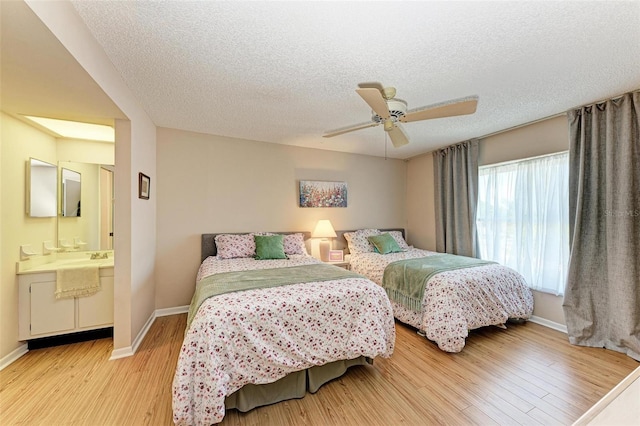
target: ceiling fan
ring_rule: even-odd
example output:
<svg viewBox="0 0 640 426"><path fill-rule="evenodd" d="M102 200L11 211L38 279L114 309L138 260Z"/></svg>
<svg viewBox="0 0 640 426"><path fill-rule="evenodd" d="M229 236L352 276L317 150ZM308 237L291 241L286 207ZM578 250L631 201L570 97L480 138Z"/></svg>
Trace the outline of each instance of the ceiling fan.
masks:
<svg viewBox="0 0 640 426"><path fill-rule="evenodd" d="M409 143L407 136L400 124L409 122L454 116L473 114L476 110L478 99L477 95L452 100L408 110L406 101L396 98L396 89L392 87L383 87L381 83L373 82L359 84L356 91L372 109L371 121L327 132L322 136L327 138L358 130L378 126L382 123L396 149Z"/></svg>

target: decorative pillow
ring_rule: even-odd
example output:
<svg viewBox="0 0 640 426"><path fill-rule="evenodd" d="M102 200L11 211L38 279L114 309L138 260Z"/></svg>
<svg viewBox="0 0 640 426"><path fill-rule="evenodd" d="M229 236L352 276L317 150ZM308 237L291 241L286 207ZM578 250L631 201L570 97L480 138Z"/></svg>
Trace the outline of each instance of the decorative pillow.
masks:
<svg viewBox="0 0 640 426"><path fill-rule="evenodd" d="M409 245L403 237L401 231L389 231L388 233L392 236L397 243L401 250L404 251L409 249Z"/></svg>
<svg viewBox="0 0 640 426"><path fill-rule="evenodd" d="M351 241L351 237L356 233L353 232L344 232L343 235L347 243L349 250L350 253L354 253L354 245Z"/></svg>
<svg viewBox="0 0 640 426"><path fill-rule="evenodd" d="M254 235L256 251L255 259L259 260L274 259L287 259L284 249L283 241L284 239L283 235L272 235L266 236Z"/></svg>
<svg viewBox="0 0 640 426"><path fill-rule="evenodd" d="M241 258L252 257L255 255L256 247L253 234L220 234L215 237L215 241L217 250L217 258L222 259Z"/></svg>
<svg viewBox="0 0 640 426"><path fill-rule="evenodd" d="M374 246L368 241L367 237L374 235L379 235L380 231L376 229L364 229L359 231L344 234L346 240L348 244L349 250L352 254L357 254L370 252L374 252Z"/></svg>
<svg viewBox="0 0 640 426"><path fill-rule="evenodd" d="M372 243L376 251L381 254L385 254L398 252L402 251L395 239L388 233L382 233L384 234L369 236L368 241Z"/></svg>
<svg viewBox="0 0 640 426"><path fill-rule="evenodd" d="M289 255L304 254L308 254L306 248L304 240L304 235L301 233L297 233L293 234L284 235L283 241L284 249L285 254Z"/></svg>

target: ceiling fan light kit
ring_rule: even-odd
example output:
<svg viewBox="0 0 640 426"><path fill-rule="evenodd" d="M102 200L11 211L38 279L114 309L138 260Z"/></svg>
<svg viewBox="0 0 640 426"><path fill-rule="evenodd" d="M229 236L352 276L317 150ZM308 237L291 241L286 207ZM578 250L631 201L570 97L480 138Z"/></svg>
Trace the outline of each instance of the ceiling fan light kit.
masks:
<svg viewBox="0 0 640 426"><path fill-rule="evenodd" d="M407 104L404 100L396 99L391 99L386 101L388 112L389 117L394 121L396 121L401 117L405 115L407 111ZM384 121L385 119L378 114L372 110L372 120L379 123Z"/></svg>
<svg viewBox="0 0 640 426"><path fill-rule="evenodd" d="M389 134L394 147L398 148L409 143L407 136L400 124L402 123L470 114L475 113L479 97L473 96L452 100L408 110L406 101L395 98L396 92L395 87L384 87L381 83L375 82L360 83L356 91L372 109L371 123L363 123L327 132L322 136L327 138L362 129L376 126L382 123L385 131Z"/></svg>

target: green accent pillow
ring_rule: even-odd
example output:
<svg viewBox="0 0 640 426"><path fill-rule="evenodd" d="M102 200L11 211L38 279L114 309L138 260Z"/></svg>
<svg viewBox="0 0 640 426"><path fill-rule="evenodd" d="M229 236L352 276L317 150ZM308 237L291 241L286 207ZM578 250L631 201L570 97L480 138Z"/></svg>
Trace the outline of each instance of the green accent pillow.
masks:
<svg viewBox="0 0 640 426"><path fill-rule="evenodd" d="M401 252L402 250L399 246L396 240L388 233L378 234L380 235L369 236L368 241L372 244L377 252L381 254L385 254L397 252Z"/></svg>
<svg viewBox="0 0 640 426"><path fill-rule="evenodd" d="M255 259L259 260L274 259L286 259L287 257L284 251L283 239L284 235L256 236L254 238L256 246L256 252Z"/></svg>

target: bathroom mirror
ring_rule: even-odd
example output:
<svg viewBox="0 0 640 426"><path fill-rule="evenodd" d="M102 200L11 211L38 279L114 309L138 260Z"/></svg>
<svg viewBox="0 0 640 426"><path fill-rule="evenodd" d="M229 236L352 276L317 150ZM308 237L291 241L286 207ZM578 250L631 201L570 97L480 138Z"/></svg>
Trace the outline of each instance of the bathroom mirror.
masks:
<svg viewBox="0 0 640 426"><path fill-rule="evenodd" d="M62 203L62 216L67 217L81 217L81 174L76 171L64 168L62 168L61 173Z"/></svg>
<svg viewBox="0 0 640 426"><path fill-rule="evenodd" d="M84 251L108 250L113 248L113 175L114 167L102 164L75 162L59 161L60 182L67 182L69 196L76 181L80 180L80 198L65 200L65 188L61 189L60 201L62 213L58 219L58 240L63 240L68 244L73 244L76 238L86 243L74 249ZM74 205L76 209L79 200L81 204L80 215L74 216ZM67 178L64 173L72 172L78 175L71 175Z"/></svg>
<svg viewBox="0 0 640 426"><path fill-rule="evenodd" d="M55 217L57 214L57 167L52 164L32 158L27 161L27 172L26 179L27 183L26 212L29 217Z"/></svg>

